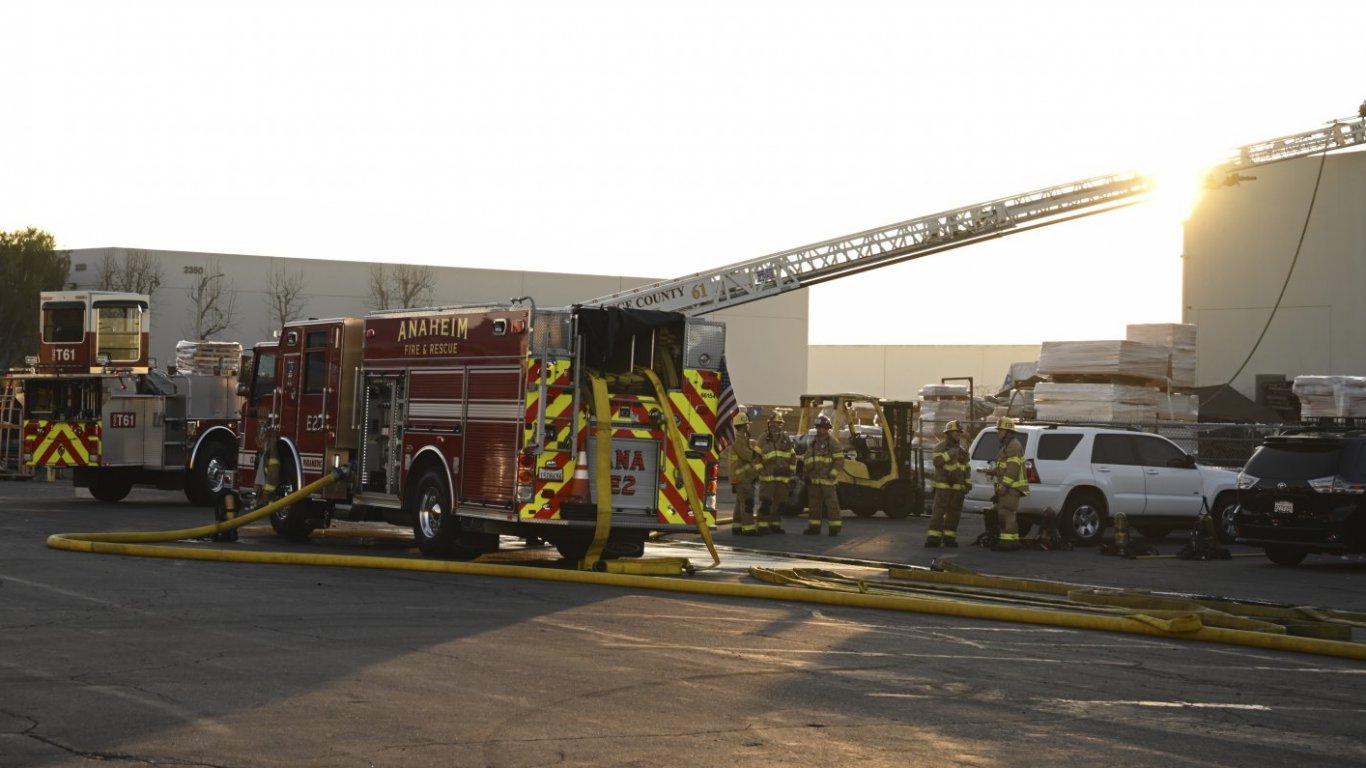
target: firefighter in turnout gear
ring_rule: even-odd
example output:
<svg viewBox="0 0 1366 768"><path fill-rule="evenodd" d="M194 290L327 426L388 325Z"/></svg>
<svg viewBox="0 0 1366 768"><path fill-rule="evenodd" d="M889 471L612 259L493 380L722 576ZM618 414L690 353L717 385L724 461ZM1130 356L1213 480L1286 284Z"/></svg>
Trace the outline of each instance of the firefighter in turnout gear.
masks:
<svg viewBox="0 0 1366 768"><path fill-rule="evenodd" d="M728 449L728 475L733 485L736 500L733 514L732 533L745 536L755 536L759 533L755 518L755 483L763 466L758 443L749 436L749 418L742 407L733 420L736 436Z"/></svg>
<svg viewBox="0 0 1366 768"><path fill-rule="evenodd" d="M793 442L784 430L784 421L781 413L775 410L769 417L765 433L759 442L763 466L759 479L760 504L758 526L759 533L786 533L781 525L781 508L787 499L791 481L795 475L796 457Z"/></svg>
<svg viewBox="0 0 1366 768"><path fill-rule="evenodd" d="M822 414L815 421L816 435L812 439L805 454L804 469L808 495L808 524L803 534L818 535L821 531L823 518L827 523L829 536L838 536L842 523L837 493L837 470L843 465L843 453L838 441L831 434L831 420Z"/></svg>
<svg viewBox="0 0 1366 768"><path fill-rule="evenodd" d="M958 547L957 530L965 495L971 488L969 473L969 458L965 437L957 421L952 419L945 427L945 438L934 448L933 455L934 472L933 477L933 510L924 547L933 548L941 546L952 548Z"/></svg>
<svg viewBox="0 0 1366 768"><path fill-rule="evenodd" d="M997 425L1000 448L994 464L986 473L993 477L1000 531L999 541L992 549L996 551L1014 551L1020 548L1018 528L1016 515L1020 499L1029 494L1029 484L1025 468L1022 448L1016 436L1017 431L1014 420L1008 417L1001 417Z"/></svg>

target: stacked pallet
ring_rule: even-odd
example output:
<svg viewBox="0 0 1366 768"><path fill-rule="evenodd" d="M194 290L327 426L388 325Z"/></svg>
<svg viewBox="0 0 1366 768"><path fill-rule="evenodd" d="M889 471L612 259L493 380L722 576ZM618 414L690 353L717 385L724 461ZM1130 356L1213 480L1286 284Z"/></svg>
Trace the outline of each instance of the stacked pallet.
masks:
<svg viewBox="0 0 1366 768"><path fill-rule="evenodd" d="M191 373L201 375L225 375L236 371L240 364L242 347L238 342L192 341L182 340L177 343L175 367L179 373Z"/></svg>
<svg viewBox="0 0 1366 768"><path fill-rule="evenodd" d="M1038 370L1052 382L1035 386L1034 395L1037 417L1042 420L1107 422L1198 421L1199 399L1194 393L1196 362L1196 329L1191 324L1135 324L1127 326L1125 340L1043 342Z"/></svg>
<svg viewBox="0 0 1366 768"><path fill-rule="evenodd" d="M921 413L920 430L916 435L926 443L936 442L943 437L943 429L951 419L962 421L968 419L971 406L970 392L965 385L940 385L923 385L919 392L921 403Z"/></svg>
<svg viewBox="0 0 1366 768"><path fill-rule="evenodd" d="M1334 418L1366 418L1366 377L1337 375L1301 375L1294 379L1292 390L1299 399L1301 408L1301 419Z"/></svg>
<svg viewBox="0 0 1366 768"><path fill-rule="evenodd" d="M1035 385L1034 400L1038 419L1047 421L1100 422L1141 422L1154 420L1157 413L1157 397L1166 383L1169 355L1165 348L1131 340L1045 341L1041 348L1038 371L1052 380Z"/></svg>
<svg viewBox="0 0 1366 768"><path fill-rule="evenodd" d="M1197 339L1196 326L1192 324L1158 323L1160 324L1131 324L1126 327L1126 339L1162 347L1168 350L1168 370L1166 376L1170 383L1171 389L1175 391L1186 391L1194 389L1196 385L1196 343Z"/></svg>

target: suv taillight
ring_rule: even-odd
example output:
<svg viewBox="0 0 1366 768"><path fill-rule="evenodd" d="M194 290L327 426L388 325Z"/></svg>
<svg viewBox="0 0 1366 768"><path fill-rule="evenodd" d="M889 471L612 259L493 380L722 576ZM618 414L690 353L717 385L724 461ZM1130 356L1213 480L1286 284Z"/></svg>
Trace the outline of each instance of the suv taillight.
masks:
<svg viewBox="0 0 1366 768"><path fill-rule="evenodd" d="M1256 485L1260 478L1248 474L1245 472L1240 472L1237 477L1236 484L1237 489L1242 490L1250 489Z"/></svg>
<svg viewBox="0 0 1366 768"><path fill-rule="evenodd" d="M1339 476L1331 476L1307 481L1311 489L1319 493L1337 493L1357 495L1366 493L1366 484L1358 482L1350 482Z"/></svg>
<svg viewBox="0 0 1366 768"><path fill-rule="evenodd" d="M1041 482L1039 475L1036 468L1034 460L1030 459L1025 461L1026 478L1029 483L1036 484Z"/></svg>

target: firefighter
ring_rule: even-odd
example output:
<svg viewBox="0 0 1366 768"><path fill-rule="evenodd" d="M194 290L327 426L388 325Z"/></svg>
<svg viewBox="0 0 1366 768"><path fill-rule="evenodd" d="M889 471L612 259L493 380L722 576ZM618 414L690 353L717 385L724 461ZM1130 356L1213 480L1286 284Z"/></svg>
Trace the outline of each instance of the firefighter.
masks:
<svg viewBox="0 0 1366 768"><path fill-rule="evenodd" d="M796 458L792 440L784 430L783 415L775 409L768 419L765 433L759 442L763 466L759 479L760 505L758 527L760 533L785 534L781 524L781 508L787 499L791 481L795 474Z"/></svg>
<svg viewBox="0 0 1366 768"><path fill-rule="evenodd" d="M754 485L763 466L758 444L749 434L749 418L743 407L732 420L737 435L728 449L728 473L736 497L732 523L732 534L754 537L758 532L754 517L755 500Z"/></svg>
<svg viewBox="0 0 1366 768"><path fill-rule="evenodd" d="M950 420L945 428L945 438L934 448L933 457L934 472L933 477L933 510L924 547L932 548L941 547L958 548L957 531L965 494L971 489L966 441L957 420Z"/></svg>
<svg viewBox="0 0 1366 768"><path fill-rule="evenodd" d="M837 471L843 464L842 448L831 434L831 420L822 414L815 421L816 434L809 444L805 457L804 466L808 495L808 524L803 534L810 535L820 535L823 518L828 524L829 536L839 536L842 524L837 492Z"/></svg>
<svg viewBox="0 0 1366 768"><path fill-rule="evenodd" d="M1014 420L1008 417L1000 417L997 426L1000 448L994 465L986 472L994 478L994 488L997 500L996 505L1000 529L999 541L992 547L993 551L1014 551L1020 549L1019 536L1016 515L1020 499L1029 494L1029 483L1026 475L1022 448L1016 436L1016 426Z"/></svg>

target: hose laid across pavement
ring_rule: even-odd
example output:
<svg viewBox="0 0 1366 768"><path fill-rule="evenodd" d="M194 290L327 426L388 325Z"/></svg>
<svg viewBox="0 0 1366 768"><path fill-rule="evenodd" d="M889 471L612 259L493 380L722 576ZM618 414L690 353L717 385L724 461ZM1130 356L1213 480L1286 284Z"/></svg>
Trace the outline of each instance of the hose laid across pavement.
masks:
<svg viewBox="0 0 1366 768"><path fill-rule="evenodd" d="M941 597L873 593L867 586L829 590L792 586L799 581L776 577L777 584L751 584L592 571L551 569L483 563L368 556L311 554L287 552L250 552L157 545L153 543L211 536L241 527L320 490L346 474L342 468L289 495L236 519L193 528L156 532L67 533L50 535L47 546L77 552L224 562L366 568L526 579L741 598L777 600L833 606L922 613L963 618L1025 623L1088 630L1099 630L1183 640L1195 640L1338 657L1366 661L1366 644L1206 626L1196 613L1174 612L1168 619L1138 613L1126 616L1082 614L1073 611L1012 605L988 605L951 596ZM756 578L767 578L766 569L750 570Z"/></svg>

